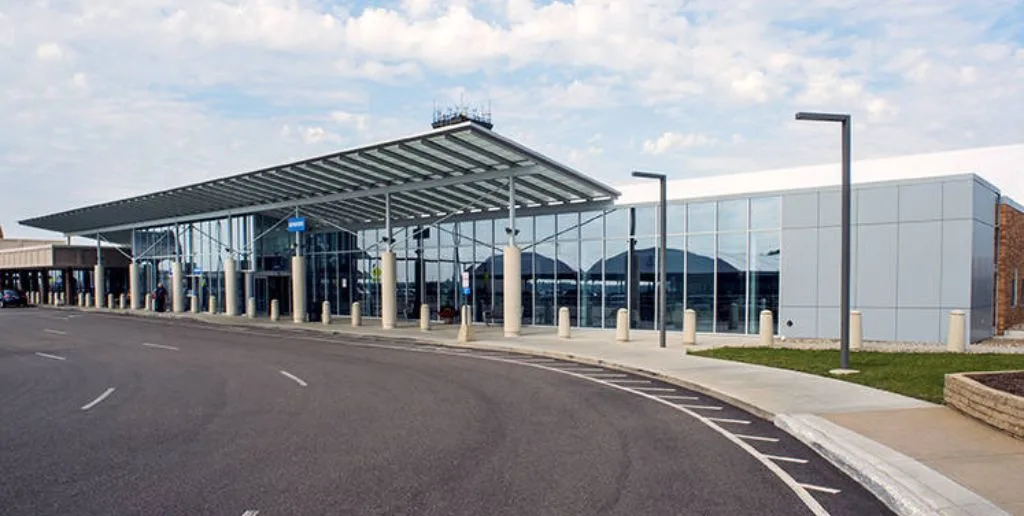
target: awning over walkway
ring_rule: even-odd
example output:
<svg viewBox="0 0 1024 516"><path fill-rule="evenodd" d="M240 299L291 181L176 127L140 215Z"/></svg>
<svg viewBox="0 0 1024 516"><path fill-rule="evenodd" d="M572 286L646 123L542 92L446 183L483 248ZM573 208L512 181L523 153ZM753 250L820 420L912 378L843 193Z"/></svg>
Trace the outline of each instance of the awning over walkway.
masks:
<svg viewBox="0 0 1024 516"><path fill-rule="evenodd" d="M169 190L24 220L23 225L74 235L112 234L131 229L257 213L283 217L299 209L301 214L344 229L384 226L386 195L390 196L392 222L396 226L448 216L508 210L509 182L513 177L517 209L525 210L574 204L600 206L609 204L619 195L617 191L470 121L418 135Z"/></svg>

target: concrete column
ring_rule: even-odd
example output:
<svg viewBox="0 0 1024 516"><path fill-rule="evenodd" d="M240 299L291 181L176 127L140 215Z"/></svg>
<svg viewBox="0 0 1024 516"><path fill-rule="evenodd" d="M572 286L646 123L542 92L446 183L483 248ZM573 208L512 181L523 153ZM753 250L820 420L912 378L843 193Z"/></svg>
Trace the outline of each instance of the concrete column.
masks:
<svg viewBox="0 0 1024 516"><path fill-rule="evenodd" d="M629 312L626 308L621 308L617 311L616 324L616 340L620 342L625 342L629 341Z"/></svg>
<svg viewBox="0 0 1024 516"><path fill-rule="evenodd" d="M273 323L279 321L280 315L279 300L273 299L270 304L270 318Z"/></svg>
<svg viewBox="0 0 1024 516"><path fill-rule="evenodd" d="M397 317L397 293L396 272L395 253L392 251L385 251L380 254L381 264L381 302L382 328L386 330L394 329Z"/></svg>
<svg viewBox="0 0 1024 516"><path fill-rule="evenodd" d="M113 309L115 308L114 301L114 296L111 292L107 294L106 303L106 307L109 309Z"/></svg>
<svg viewBox="0 0 1024 516"><path fill-rule="evenodd" d="M351 327L357 327L361 326L361 306L359 302L353 302L351 308Z"/></svg>
<svg viewBox="0 0 1024 516"><path fill-rule="evenodd" d="M225 314L229 316L239 316L238 297L238 291L237 287L238 279L237 266L234 258L229 258L224 261L225 287Z"/></svg>
<svg viewBox="0 0 1024 516"><path fill-rule="evenodd" d="M858 350L862 348L863 337L862 316L862 312L858 310L855 310L850 312L850 350Z"/></svg>
<svg viewBox="0 0 1024 516"><path fill-rule="evenodd" d="M324 325L331 325L331 310L329 301L325 301L322 303L322 307L321 320Z"/></svg>
<svg viewBox="0 0 1024 516"><path fill-rule="evenodd" d="M762 310L760 313L759 325L760 345L763 347L770 347L773 343L773 313L769 310Z"/></svg>
<svg viewBox="0 0 1024 516"><path fill-rule="evenodd" d="M697 315L693 309L688 309L684 312L683 333L683 345L696 345L696 337Z"/></svg>
<svg viewBox="0 0 1024 516"><path fill-rule="evenodd" d="M126 294L123 293L119 295L119 303L118 305L120 310L125 310L127 305L127 298Z"/></svg>
<svg viewBox="0 0 1024 516"><path fill-rule="evenodd" d="M211 316L217 314L217 299L215 295L210 295L208 301L208 312Z"/></svg>
<svg viewBox="0 0 1024 516"><path fill-rule="evenodd" d="M961 353L966 351L966 335L965 312L962 310L954 310L950 312L947 340L947 351L952 352Z"/></svg>
<svg viewBox="0 0 1024 516"><path fill-rule="evenodd" d="M254 297L248 297L246 301L246 317L253 320L256 316L256 301Z"/></svg>
<svg viewBox="0 0 1024 516"><path fill-rule="evenodd" d="M570 339L570 312L568 307L560 307L558 314L558 338L565 339Z"/></svg>
<svg viewBox="0 0 1024 516"><path fill-rule="evenodd" d="M300 323L305 321L306 311L306 266L305 257L301 256L295 256L291 258L291 269L292 275L291 279L292 287L292 302L293 322Z"/></svg>
<svg viewBox="0 0 1024 516"><path fill-rule="evenodd" d="M171 290L172 298L172 311L175 313L180 313L184 311L184 280L182 268L182 264L179 262L172 262L171 279L172 286Z"/></svg>
<svg viewBox="0 0 1024 516"><path fill-rule="evenodd" d="M105 268L101 265L96 265L94 268L94 285L95 307L98 308L102 308L105 297Z"/></svg>
<svg viewBox="0 0 1024 516"><path fill-rule="evenodd" d="M129 280L130 306L132 310L138 310L143 304L141 300L142 293L141 295L139 280L138 265L134 262L129 265Z"/></svg>
<svg viewBox="0 0 1024 516"><path fill-rule="evenodd" d="M516 337L520 336L522 315L521 298L521 250L515 245L504 247L503 266L503 287L504 333L505 337Z"/></svg>
<svg viewBox="0 0 1024 516"><path fill-rule="evenodd" d="M467 305L463 305L461 308L461 321L458 334L458 343L466 343L475 340L474 327L471 320L472 316L471 308Z"/></svg>
<svg viewBox="0 0 1024 516"><path fill-rule="evenodd" d="M194 294L189 296L189 307L191 313L196 314L199 312L199 303L198 296Z"/></svg>
<svg viewBox="0 0 1024 516"><path fill-rule="evenodd" d="M420 313L420 329L423 331L430 331L430 308L429 304L421 304Z"/></svg>

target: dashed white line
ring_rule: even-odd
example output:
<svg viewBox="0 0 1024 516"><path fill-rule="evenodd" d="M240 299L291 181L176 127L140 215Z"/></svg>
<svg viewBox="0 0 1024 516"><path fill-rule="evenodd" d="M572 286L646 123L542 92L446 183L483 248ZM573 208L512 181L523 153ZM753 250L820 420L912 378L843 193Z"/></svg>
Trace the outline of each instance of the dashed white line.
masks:
<svg viewBox="0 0 1024 516"><path fill-rule="evenodd" d="M172 346L158 344L150 343L142 343L142 346L154 348L164 349L174 351L180 351L180 349L176 347Z"/></svg>
<svg viewBox="0 0 1024 516"><path fill-rule="evenodd" d="M700 399L694 396L674 395L660 395L659 397L663 399L670 400L677 400L696 401Z"/></svg>
<svg viewBox="0 0 1024 516"><path fill-rule="evenodd" d="M259 512L258 510L247 510L241 514L243 515L241 516L257 516Z"/></svg>
<svg viewBox="0 0 1024 516"><path fill-rule="evenodd" d="M38 352L34 353L38 356L51 359L64 361L66 358L61 356L44 353Z"/></svg>
<svg viewBox="0 0 1024 516"><path fill-rule="evenodd" d="M561 370L582 373L600 373L606 370L599 368L588 368L566 367L562 367Z"/></svg>
<svg viewBox="0 0 1024 516"><path fill-rule="evenodd" d="M733 434L742 439L755 441L770 442L779 442L779 438L766 437L750 435L740 434Z"/></svg>
<svg viewBox="0 0 1024 516"><path fill-rule="evenodd" d="M810 484L803 483L799 483L800 486L806 489L811 490L818 491L830 494L836 494L841 492L841 490L827 487Z"/></svg>
<svg viewBox="0 0 1024 516"><path fill-rule="evenodd" d="M67 333L63 331L50 329L43 329L44 333L46 333L58 335L66 335Z"/></svg>
<svg viewBox="0 0 1024 516"><path fill-rule="evenodd" d="M744 420L724 418L716 418L708 417L707 419L714 422L723 423L727 423L749 425L751 421Z"/></svg>
<svg viewBox="0 0 1024 516"><path fill-rule="evenodd" d="M720 406L700 405L682 404L678 404L678 406L690 409L701 410L721 410L724 408Z"/></svg>
<svg viewBox="0 0 1024 516"><path fill-rule="evenodd" d="M286 377L290 378L302 387L306 387L307 383L301 379L294 375L286 371L282 370L281 369L280 373Z"/></svg>
<svg viewBox="0 0 1024 516"><path fill-rule="evenodd" d="M600 379L609 378L625 378L629 376L621 373L591 373L586 375L591 378L602 378Z"/></svg>
<svg viewBox="0 0 1024 516"><path fill-rule="evenodd" d="M652 382L649 380L645 380L625 379L623 380L613 379L607 381L616 385L623 384L649 384Z"/></svg>
<svg viewBox="0 0 1024 516"><path fill-rule="evenodd" d="M112 393L115 391L115 388L111 387L105 391L98 397L89 403L81 407L82 411L88 410L101 402L105 399Z"/></svg>
<svg viewBox="0 0 1024 516"><path fill-rule="evenodd" d="M628 387L637 391L650 392L676 392L676 389L672 388L650 387Z"/></svg>
<svg viewBox="0 0 1024 516"><path fill-rule="evenodd" d="M777 461L794 463L801 464L807 464L809 460L790 457L761 454L766 458Z"/></svg>

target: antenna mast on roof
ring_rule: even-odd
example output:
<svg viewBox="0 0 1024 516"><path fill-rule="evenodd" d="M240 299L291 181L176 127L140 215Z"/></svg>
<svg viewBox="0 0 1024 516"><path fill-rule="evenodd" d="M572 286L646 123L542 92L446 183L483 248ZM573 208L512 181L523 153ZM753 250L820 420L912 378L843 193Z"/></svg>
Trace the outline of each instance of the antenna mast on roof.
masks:
<svg viewBox="0 0 1024 516"><path fill-rule="evenodd" d="M471 106L463 101L463 97L460 93L460 100L458 103L449 105L442 109L438 108L436 100L434 103L433 116L431 125L435 129L467 122L472 122L489 130L493 128L492 115L489 99L486 106Z"/></svg>

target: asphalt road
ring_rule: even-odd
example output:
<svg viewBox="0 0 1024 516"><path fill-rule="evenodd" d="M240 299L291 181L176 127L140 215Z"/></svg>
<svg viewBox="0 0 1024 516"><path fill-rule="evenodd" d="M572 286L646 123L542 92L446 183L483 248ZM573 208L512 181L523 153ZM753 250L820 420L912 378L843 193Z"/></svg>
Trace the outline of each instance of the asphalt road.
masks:
<svg viewBox="0 0 1024 516"><path fill-rule="evenodd" d="M398 342L367 341L170 321L42 309L0 310L0 515L97 514L281 515L288 514L537 514L810 514L814 505L836 514L888 514L883 505L808 449L762 420L700 395L637 377L555 361L498 353L448 351ZM700 418L711 413L720 421L713 426Z"/></svg>

